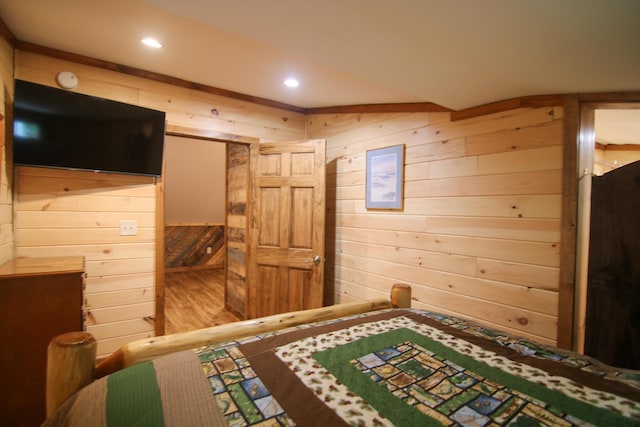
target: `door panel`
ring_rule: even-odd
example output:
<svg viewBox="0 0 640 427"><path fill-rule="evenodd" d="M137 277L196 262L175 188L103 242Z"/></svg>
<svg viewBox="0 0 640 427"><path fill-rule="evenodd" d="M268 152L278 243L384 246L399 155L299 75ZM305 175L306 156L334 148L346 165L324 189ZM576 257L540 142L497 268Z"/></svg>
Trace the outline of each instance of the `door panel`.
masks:
<svg viewBox="0 0 640 427"><path fill-rule="evenodd" d="M280 208L281 190L278 188L260 188L258 198L261 202L259 229L259 245L262 247L280 247Z"/></svg>
<svg viewBox="0 0 640 427"><path fill-rule="evenodd" d="M251 195L249 253L248 263L250 275L247 286L248 294L246 312L250 318L290 311L318 307L322 305L324 279L325 173L325 140L320 140L254 144L251 148Z"/></svg>
<svg viewBox="0 0 640 427"><path fill-rule="evenodd" d="M313 245L312 233L313 229L313 214L312 210L313 192L312 188L292 188L292 205L297 207L291 213L291 228L296 231L290 235L290 248L312 249Z"/></svg>
<svg viewBox="0 0 640 427"><path fill-rule="evenodd" d="M591 219L589 253L585 353L596 358L605 363L623 368L640 369L640 261L640 224L637 219L640 208L640 161L632 163L601 176L593 177L591 197Z"/></svg>
<svg viewBox="0 0 640 427"><path fill-rule="evenodd" d="M305 301L309 300L309 295L305 291L309 290L309 280L311 276L307 270L291 268L289 271L289 280L288 311L295 311L305 309Z"/></svg>

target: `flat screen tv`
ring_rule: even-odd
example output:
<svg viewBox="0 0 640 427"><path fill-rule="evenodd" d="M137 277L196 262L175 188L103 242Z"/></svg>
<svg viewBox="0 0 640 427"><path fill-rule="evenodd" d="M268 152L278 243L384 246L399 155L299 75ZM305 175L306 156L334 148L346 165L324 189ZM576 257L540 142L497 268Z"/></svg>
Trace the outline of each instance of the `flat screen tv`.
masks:
<svg viewBox="0 0 640 427"><path fill-rule="evenodd" d="M165 116L164 112L95 97L24 81L16 79L14 102L14 164L21 165L155 176L161 176L165 129Z"/></svg>

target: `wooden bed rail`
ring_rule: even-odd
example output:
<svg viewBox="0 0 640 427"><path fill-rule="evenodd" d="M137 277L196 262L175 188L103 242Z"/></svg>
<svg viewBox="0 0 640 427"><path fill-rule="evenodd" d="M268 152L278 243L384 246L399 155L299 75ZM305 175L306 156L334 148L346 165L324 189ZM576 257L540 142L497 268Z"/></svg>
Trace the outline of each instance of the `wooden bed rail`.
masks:
<svg viewBox="0 0 640 427"><path fill-rule="evenodd" d="M378 299L362 302L340 304L314 309L285 313L180 333L137 340L126 344L96 365L96 341L89 332L76 332L59 335L52 340L48 347L47 386L47 416L51 415L68 397L94 380L127 367L170 353L274 331L307 323L328 320L350 315L359 314L386 308L411 308L411 286L402 284L394 284L389 299Z"/></svg>

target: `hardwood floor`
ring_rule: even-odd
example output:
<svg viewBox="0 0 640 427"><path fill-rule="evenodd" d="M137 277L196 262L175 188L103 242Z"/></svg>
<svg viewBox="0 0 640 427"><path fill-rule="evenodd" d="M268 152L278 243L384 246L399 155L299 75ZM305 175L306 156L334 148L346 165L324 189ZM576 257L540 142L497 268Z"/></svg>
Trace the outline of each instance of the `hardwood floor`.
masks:
<svg viewBox="0 0 640 427"><path fill-rule="evenodd" d="M227 323L239 320L234 314L224 308L224 269L204 269L165 273L165 333L168 334Z"/></svg>

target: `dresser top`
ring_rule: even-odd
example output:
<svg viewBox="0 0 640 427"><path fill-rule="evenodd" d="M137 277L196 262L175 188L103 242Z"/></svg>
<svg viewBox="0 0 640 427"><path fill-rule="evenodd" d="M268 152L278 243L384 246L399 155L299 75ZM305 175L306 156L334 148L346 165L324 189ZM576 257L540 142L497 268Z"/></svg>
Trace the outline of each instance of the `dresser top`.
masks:
<svg viewBox="0 0 640 427"><path fill-rule="evenodd" d="M52 274L59 273L84 272L84 256L62 256L60 257L30 257L18 258L11 260L0 266L0 276L16 276L47 273Z"/></svg>

